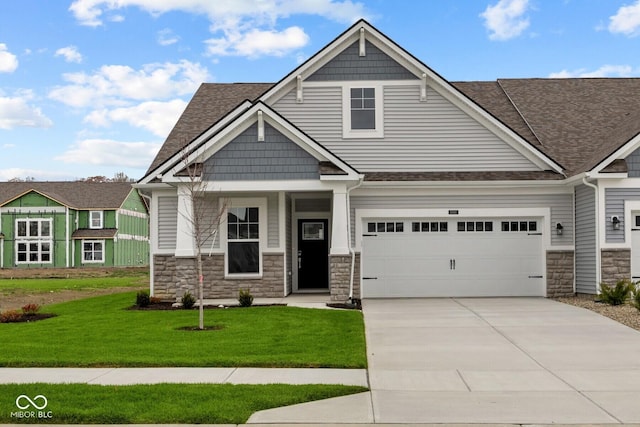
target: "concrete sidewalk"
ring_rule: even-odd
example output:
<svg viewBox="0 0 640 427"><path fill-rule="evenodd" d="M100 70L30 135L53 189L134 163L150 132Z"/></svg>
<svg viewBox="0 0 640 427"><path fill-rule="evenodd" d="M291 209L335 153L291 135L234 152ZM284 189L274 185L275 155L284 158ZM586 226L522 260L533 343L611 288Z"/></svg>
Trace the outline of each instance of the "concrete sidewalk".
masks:
<svg viewBox="0 0 640 427"><path fill-rule="evenodd" d="M17 383L78 383L108 385L122 385L172 383L238 384L271 384L275 383L292 384L333 384L354 385L368 387L367 371L363 369L314 369L292 368L0 368L0 384Z"/></svg>

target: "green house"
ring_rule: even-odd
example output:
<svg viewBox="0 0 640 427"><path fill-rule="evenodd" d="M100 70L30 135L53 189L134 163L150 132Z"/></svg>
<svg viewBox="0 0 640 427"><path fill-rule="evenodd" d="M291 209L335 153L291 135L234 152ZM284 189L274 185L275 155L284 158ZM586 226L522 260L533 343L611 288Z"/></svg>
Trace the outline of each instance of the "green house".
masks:
<svg viewBox="0 0 640 427"><path fill-rule="evenodd" d="M144 266L149 264L149 220L147 206L137 191L127 182L98 183L94 182L0 182L0 268L15 268Z"/></svg>

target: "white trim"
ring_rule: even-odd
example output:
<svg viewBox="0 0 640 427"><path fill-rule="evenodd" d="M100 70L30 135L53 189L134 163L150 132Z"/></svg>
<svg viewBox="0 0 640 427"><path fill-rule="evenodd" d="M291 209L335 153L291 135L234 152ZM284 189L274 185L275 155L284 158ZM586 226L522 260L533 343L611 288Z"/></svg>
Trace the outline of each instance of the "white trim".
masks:
<svg viewBox="0 0 640 427"><path fill-rule="evenodd" d="M342 113L343 135L343 139L362 138L384 138L384 84L379 81L356 81L354 82L343 82L339 85L342 86ZM351 90L356 88L372 88L375 92L375 128L371 129L353 130L351 122Z"/></svg>
<svg viewBox="0 0 640 427"><path fill-rule="evenodd" d="M61 206L59 207L0 207L0 212L3 213L29 214L34 214L57 213L65 213L66 206Z"/></svg>
<svg viewBox="0 0 640 427"><path fill-rule="evenodd" d="M279 234L278 238L279 248L284 257L283 263L284 267L283 272L283 296L287 296L288 263L290 262L287 255L286 244L286 193L281 190L278 194L278 228Z"/></svg>
<svg viewBox="0 0 640 427"><path fill-rule="evenodd" d="M521 187L517 184L512 182L510 186L465 186L445 187L415 186L403 187L405 186L368 186L366 181L362 186L352 192L352 196L416 196L428 194L431 195L444 195L448 196L463 195L476 195L480 194L495 195L568 195L573 194L573 188L564 186L544 187Z"/></svg>
<svg viewBox="0 0 640 427"><path fill-rule="evenodd" d="M147 219L149 216L147 213L125 209L121 208L117 210L117 213L121 215L130 216L143 219Z"/></svg>
<svg viewBox="0 0 640 427"><path fill-rule="evenodd" d="M627 142L613 153L596 165L591 171L594 173L598 173L608 166L611 163L617 159L624 159L640 147L640 133ZM602 174L597 177L600 177L608 174Z"/></svg>
<svg viewBox="0 0 640 427"><path fill-rule="evenodd" d="M89 213L89 229L100 229L104 228L104 211L100 210L90 210ZM99 224L96 226L94 226L93 221L93 215L98 213L99 217Z"/></svg>

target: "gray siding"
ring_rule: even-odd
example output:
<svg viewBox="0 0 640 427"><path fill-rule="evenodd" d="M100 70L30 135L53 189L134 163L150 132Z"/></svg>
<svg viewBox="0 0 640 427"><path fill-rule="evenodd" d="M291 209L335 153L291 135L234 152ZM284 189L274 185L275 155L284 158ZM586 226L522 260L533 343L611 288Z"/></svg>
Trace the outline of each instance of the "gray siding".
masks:
<svg viewBox="0 0 640 427"><path fill-rule="evenodd" d="M640 188L605 188L605 217L604 221L606 229L606 241L610 243L625 243L625 238L624 232L625 228L625 201L640 201ZM619 230L614 230L611 221L611 216L618 215L621 222Z"/></svg>
<svg viewBox="0 0 640 427"><path fill-rule="evenodd" d="M205 161L204 168L204 180L279 180L302 179L319 179L318 161L271 126L265 123L265 142L257 142L257 123L251 126L210 158Z"/></svg>
<svg viewBox="0 0 640 427"><path fill-rule="evenodd" d="M359 57L359 41L357 41L343 51L308 78L306 80L313 81L378 80L393 80L416 79L418 78L397 62L368 41L365 44L366 56Z"/></svg>
<svg viewBox="0 0 640 427"><path fill-rule="evenodd" d="M575 189L576 231L575 247L576 269L576 292L593 294L597 292L597 273L596 218L595 190L584 185L580 185Z"/></svg>
<svg viewBox="0 0 640 427"><path fill-rule="evenodd" d="M625 159L627 164L628 172L628 177L640 177L640 149L637 149L632 153Z"/></svg>
<svg viewBox="0 0 640 427"><path fill-rule="evenodd" d="M178 204L178 200L177 196L162 196L158 198L158 249L175 249L176 247L177 226Z"/></svg>
<svg viewBox="0 0 640 427"><path fill-rule="evenodd" d="M573 224L573 198L571 194L556 194L554 195L510 195L498 196L494 195L450 196L355 196L351 197L351 219L352 239L355 239L355 209L362 209L457 209L488 208L532 208L549 207L551 211L550 225L549 223L543 233L551 233L551 245L572 245L574 229ZM559 221L564 227L563 233L560 237L551 229Z"/></svg>
<svg viewBox="0 0 640 427"><path fill-rule="evenodd" d="M419 102L419 84L407 86L384 86L384 138L374 139L342 139L342 87L304 87L304 103L296 103L295 91L288 93L274 105L275 109L317 141L361 172L374 171L385 172L420 171L524 171L539 170L535 165L495 135L430 88L428 89L427 102Z"/></svg>

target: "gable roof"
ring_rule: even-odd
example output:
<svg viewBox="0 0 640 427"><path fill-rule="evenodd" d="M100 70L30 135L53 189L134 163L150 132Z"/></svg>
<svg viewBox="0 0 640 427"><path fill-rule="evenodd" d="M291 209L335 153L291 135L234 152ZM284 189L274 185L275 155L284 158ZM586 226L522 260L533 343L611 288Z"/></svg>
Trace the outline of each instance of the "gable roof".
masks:
<svg viewBox="0 0 640 427"><path fill-rule="evenodd" d="M5 204L33 191L37 192L56 201L61 204L78 210L97 209L119 209L133 189L132 184L128 182L115 182L101 183L77 181L63 181L61 182L0 182L0 207Z"/></svg>

